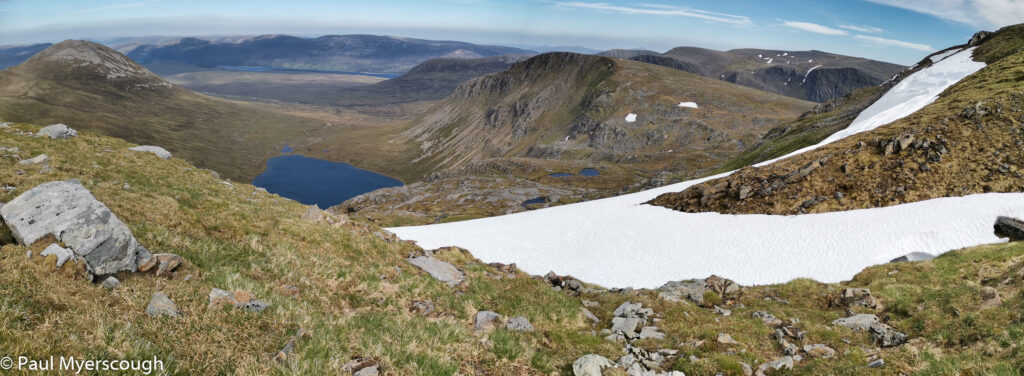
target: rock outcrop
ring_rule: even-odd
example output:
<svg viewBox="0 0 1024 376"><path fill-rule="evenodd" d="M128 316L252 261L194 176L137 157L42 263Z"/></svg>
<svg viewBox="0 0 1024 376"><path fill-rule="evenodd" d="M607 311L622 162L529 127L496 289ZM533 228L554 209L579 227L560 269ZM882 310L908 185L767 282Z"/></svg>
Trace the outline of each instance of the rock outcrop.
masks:
<svg viewBox="0 0 1024 376"><path fill-rule="evenodd" d="M1017 218L1002 216L997 218L994 227L996 235L1001 237L1008 238L1012 241L1019 241L1024 240L1024 221Z"/></svg>
<svg viewBox="0 0 1024 376"><path fill-rule="evenodd" d="M76 131L64 124L53 124L40 129L36 135L39 137L46 137L54 139L64 139L78 136Z"/></svg>
<svg viewBox="0 0 1024 376"><path fill-rule="evenodd" d="M171 158L172 154L163 148L158 146L144 145L145 146L140 146L129 148L129 150L139 152L147 152L152 153L161 158L166 160Z"/></svg>
<svg viewBox="0 0 1024 376"><path fill-rule="evenodd" d="M904 333L897 331L890 326L881 322L878 317L872 314L858 314L845 318L841 318L833 321L833 325L842 326L855 331L866 331L870 333L876 344L884 348L899 346L908 341L908 336Z"/></svg>

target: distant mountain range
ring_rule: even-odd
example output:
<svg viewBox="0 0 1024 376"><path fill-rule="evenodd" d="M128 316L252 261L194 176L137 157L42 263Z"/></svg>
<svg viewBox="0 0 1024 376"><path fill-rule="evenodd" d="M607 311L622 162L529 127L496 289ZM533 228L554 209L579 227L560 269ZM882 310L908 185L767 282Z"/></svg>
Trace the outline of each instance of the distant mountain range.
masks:
<svg viewBox="0 0 1024 376"><path fill-rule="evenodd" d="M721 51L695 47L677 47L665 53L659 53L647 50L611 50L603 52L598 55L643 62L668 67L792 97L820 102L843 96L859 88L878 85L903 70L904 66L884 62L817 51L795 51L752 49L740 49Z"/></svg>
<svg viewBox="0 0 1024 376"><path fill-rule="evenodd" d="M49 43L43 43L41 44L9 46L0 46L0 69L5 69L12 66L18 65L32 56L52 45Z"/></svg>
<svg viewBox="0 0 1024 376"><path fill-rule="evenodd" d="M184 38L168 43L140 45L125 52L128 57L143 65L161 61L181 62L203 67L238 66L400 74L427 60L437 58L478 58L512 54L533 54L533 51L509 47L481 45L454 41L436 41L401 37L366 35L330 35L311 39L282 35L264 35L245 39L225 41L212 41L196 38Z"/></svg>

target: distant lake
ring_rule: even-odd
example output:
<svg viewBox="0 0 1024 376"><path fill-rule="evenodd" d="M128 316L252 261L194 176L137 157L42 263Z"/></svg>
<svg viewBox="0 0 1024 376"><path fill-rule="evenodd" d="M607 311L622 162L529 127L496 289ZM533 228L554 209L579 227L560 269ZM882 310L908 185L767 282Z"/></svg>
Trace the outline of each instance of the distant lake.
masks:
<svg viewBox="0 0 1024 376"><path fill-rule="evenodd" d="M402 182L391 177L355 167L345 163L339 163L297 155L286 155L272 158L267 161L267 168L252 181L253 185L264 188L269 192L309 205L315 204L324 209L334 206L348 199L380 188L401 186Z"/></svg>
<svg viewBox="0 0 1024 376"><path fill-rule="evenodd" d="M218 66L217 68L226 70L252 72L287 72L310 73L346 74L347 75L358 75L376 77L390 79L400 76L400 74L367 73L363 72L336 71L328 70L300 69L278 68L247 66Z"/></svg>
<svg viewBox="0 0 1024 376"><path fill-rule="evenodd" d="M585 176L596 176L600 175L600 173L597 169L589 168L585 168L580 171L580 175Z"/></svg>

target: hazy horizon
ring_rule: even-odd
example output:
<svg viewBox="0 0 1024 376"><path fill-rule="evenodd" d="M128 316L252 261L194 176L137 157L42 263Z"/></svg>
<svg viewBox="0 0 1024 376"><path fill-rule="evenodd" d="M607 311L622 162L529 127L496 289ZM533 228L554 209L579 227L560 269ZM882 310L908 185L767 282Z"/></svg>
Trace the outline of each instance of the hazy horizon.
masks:
<svg viewBox="0 0 1024 376"><path fill-rule="evenodd" d="M44 3L20 0L0 0L0 45L57 42L67 39L109 40L134 37L286 34L304 37L349 34L369 34L535 48L541 46L577 46L599 51L615 48L642 48L663 51L680 46L692 46L723 50L745 48L824 51L910 65L934 51L965 42L974 32L1024 21L1024 4L1017 0L946 0L938 2L917 1L865 0L808 4L797 0L782 0L768 4L751 0L725 3L706 0L692 1L687 6L630 2L447 0L430 2L400 1L371 2L307 0L289 2L253 1L247 3L187 1L170 2L159 0L123 2L62 0Z"/></svg>

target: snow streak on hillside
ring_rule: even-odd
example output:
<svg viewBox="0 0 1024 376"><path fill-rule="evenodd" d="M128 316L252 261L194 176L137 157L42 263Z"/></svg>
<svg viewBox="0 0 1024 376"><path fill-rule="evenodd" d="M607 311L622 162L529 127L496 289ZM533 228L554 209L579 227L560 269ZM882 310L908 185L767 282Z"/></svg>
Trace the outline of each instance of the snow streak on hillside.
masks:
<svg viewBox="0 0 1024 376"><path fill-rule="evenodd" d="M993 235L992 224L998 215L1024 216L1024 193L975 195L964 197L938 199L883 208L795 216L729 215L714 213L688 213L642 204L664 193L679 191L728 173L627 195L504 216L454 223L389 229L402 238L413 240L426 249L453 245L466 248L482 261L512 263L531 274L543 274L550 270L609 287L656 287L670 280L701 278L715 273L743 284L779 283L803 276L826 282L846 280L864 268L913 252L938 253L999 240ZM818 144L789 155L807 151L856 133L868 131L908 115L933 102L944 89L985 66L970 59L973 49L964 50L908 77L863 112L849 127Z"/></svg>

